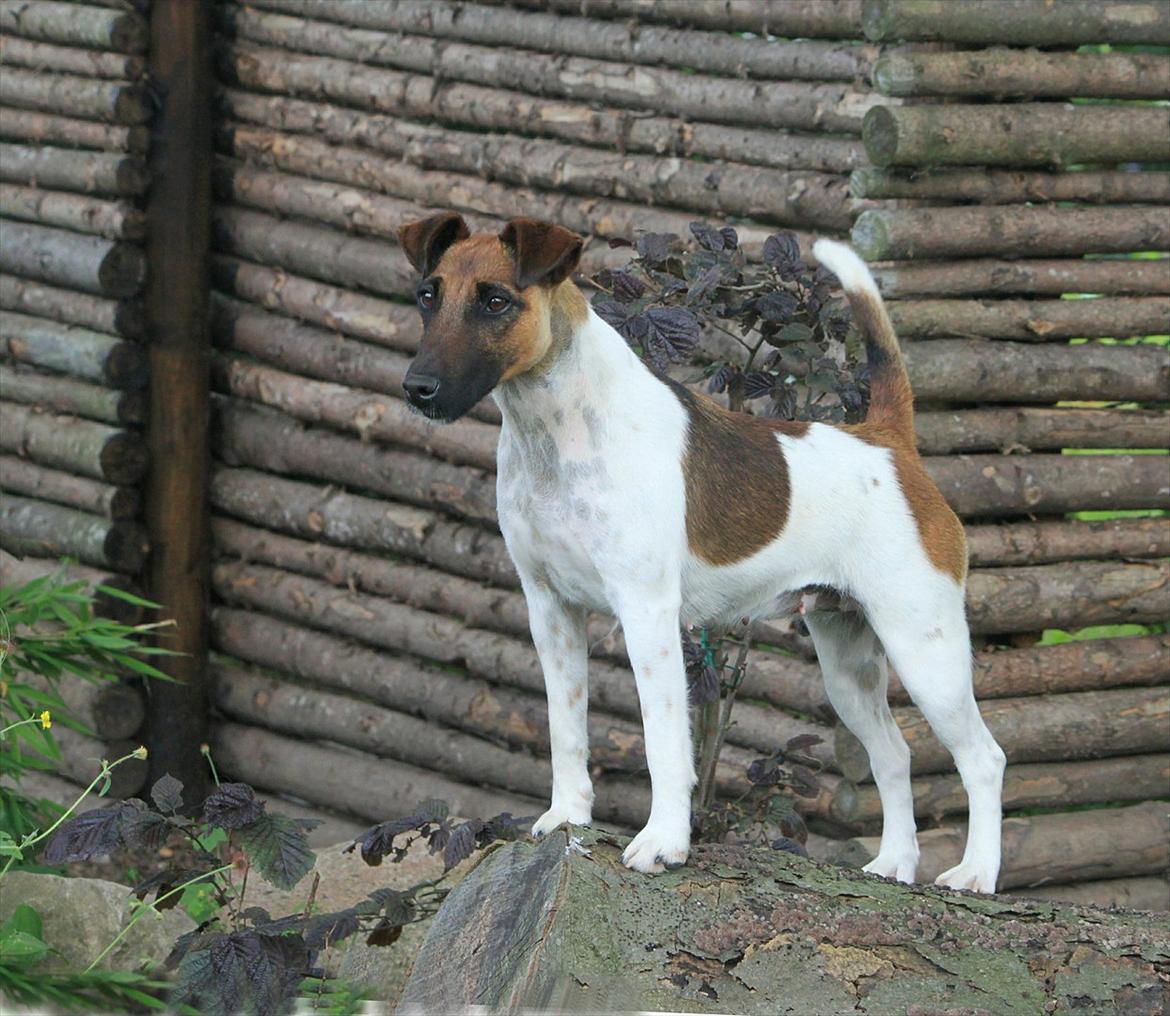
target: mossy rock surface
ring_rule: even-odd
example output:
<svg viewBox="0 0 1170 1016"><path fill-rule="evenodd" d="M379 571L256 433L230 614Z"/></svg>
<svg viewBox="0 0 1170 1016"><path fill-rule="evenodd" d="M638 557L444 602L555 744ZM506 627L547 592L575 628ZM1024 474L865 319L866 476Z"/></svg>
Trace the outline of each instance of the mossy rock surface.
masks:
<svg viewBox="0 0 1170 1016"><path fill-rule="evenodd" d="M515 842L489 852L450 895L430 928L402 997L400 1012L452 1012L477 1004L489 1011L662 1011L755 1014L1019 1013L1034 1016L1048 1012L1162 1013L1170 1002L1170 933L1163 915L1085 908L910 887L768 850L720 846L697 847L685 869L649 878L621 866L622 839L591 830L557 831L539 843Z"/></svg>

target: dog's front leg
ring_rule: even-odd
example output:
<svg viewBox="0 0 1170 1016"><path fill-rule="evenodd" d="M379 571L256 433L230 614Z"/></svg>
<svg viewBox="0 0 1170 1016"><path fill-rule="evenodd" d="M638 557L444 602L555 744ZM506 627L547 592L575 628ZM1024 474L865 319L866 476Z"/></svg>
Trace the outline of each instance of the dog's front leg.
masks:
<svg viewBox="0 0 1170 1016"><path fill-rule="evenodd" d="M587 687L587 662L588 654L585 610L562 601L545 585L525 581L524 587L529 613L531 631L543 672L547 696L552 769L551 807L532 825L533 836L541 836L564 823L590 825L592 818L593 791L588 769Z"/></svg>
<svg viewBox="0 0 1170 1016"><path fill-rule="evenodd" d="M619 610L642 711L646 756L652 784L651 814L645 828L630 842L623 855L623 863L637 871L656 872L682 865L688 856L690 840L691 793L696 781L690 735L686 681L679 629L679 604L631 603Z"/></svg>

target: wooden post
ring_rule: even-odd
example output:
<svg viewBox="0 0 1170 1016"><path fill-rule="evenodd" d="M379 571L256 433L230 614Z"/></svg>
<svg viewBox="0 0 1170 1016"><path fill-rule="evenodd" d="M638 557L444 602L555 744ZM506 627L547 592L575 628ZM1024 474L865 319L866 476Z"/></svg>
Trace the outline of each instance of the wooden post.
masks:
<svg viewBox="0 0 1170 1016"><path fill-rule="evenodd" d="M150 597L163 605L161 615L177 622L164 644L184 655L164 659L160 665L176 683L152 682L147 722L151 780L169 772L190 788L186 800L200 800L209 775L199 747L209 739L207 634L209 527L207 505L210 342L207 316L211 206L212 129L211 17L209 5L181 0L157 0L151 11L150 75L160 94L152 145L148 251L150 270L146 303L151 367L149 433L151 468L147 485L147 518L153 548L147 580Z"/></svg>

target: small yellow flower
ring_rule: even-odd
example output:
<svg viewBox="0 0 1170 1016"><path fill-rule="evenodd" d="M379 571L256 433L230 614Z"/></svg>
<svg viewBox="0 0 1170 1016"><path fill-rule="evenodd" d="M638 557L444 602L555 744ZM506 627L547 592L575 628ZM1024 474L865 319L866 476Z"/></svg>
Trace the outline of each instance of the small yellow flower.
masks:
<svg viewBox="0 0 1170 1016"><path fill-rule="evenodd" d="M148 753L146 746L140 746L132 753L135 758L142 760L146 760Z"/></svg>
<svg viewBox="0 0 1170 1016"><path fill-rule="evenodd" d="M42 729L47 730L51 728L52 724L50 711L46 710L41 712L39 719Z"/></svg>

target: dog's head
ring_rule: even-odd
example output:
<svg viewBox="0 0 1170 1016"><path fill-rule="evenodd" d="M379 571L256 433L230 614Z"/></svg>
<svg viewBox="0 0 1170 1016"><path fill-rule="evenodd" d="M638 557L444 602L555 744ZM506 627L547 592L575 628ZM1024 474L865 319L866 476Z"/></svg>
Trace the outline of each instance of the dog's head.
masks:
<svg viewBox="0 0 1170 1016"><path fill-rule="evenodd" d="M554 345L553 312L560 288L579 263L583 238L558 226L524 217L511 220L498 235L483 233L472 236L462 217L450 211L403 226L398 233L401 248L422 277L415 295L425 328L419 350L403 381L407 400L430 418L449 422L459 418L500 383L539 367ZM582 307L580 294L568 283Z"/></svg>

